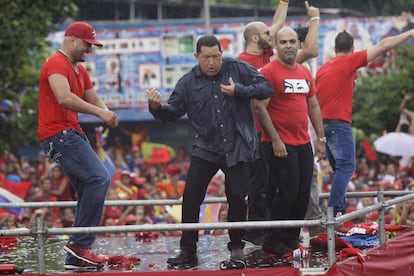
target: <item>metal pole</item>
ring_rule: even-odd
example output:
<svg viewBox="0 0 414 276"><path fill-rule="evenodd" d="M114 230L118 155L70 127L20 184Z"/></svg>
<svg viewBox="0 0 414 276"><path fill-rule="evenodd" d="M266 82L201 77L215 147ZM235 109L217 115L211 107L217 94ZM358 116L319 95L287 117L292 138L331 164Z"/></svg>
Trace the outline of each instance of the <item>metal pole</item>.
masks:
<svg viewBox="0 0 414 276"><path fill-rule="evenodd" d="M327 223L328 246L328 256L329 266L332 266L336 261L335 242L335 232L334 234L335 220L333 214L333 207L328 207L326 211Z"/></svg>
<svg viewBox="0 0 414 276"><path fill-rule="evenodd" d="M35 232L37 240L38 250L38 273L41 274L46 274L45 255L45 235L47 231L44 227L43 222L43 218L41 217L37 217L35 225L36 232Z"/></svg>
<svg viewBox="0 0 414 276"><path fill-rule="evenodd" d="M206 34L211 34L211 28L210 15L210 11L209 0L204 0L204 16L205 26Z"/></svg>
<svg viewBox="0 0 414 276"><path fill-rule="evenodd" d="M130 0L129 3L129 21L131 21L135 20L135 0Z"/></svg>
<svg viewBox="0 0 414 276"><path fill-rule="evenodd" d="M157 21L159 22L163 21L163 14L162 10L163 6L161 2L158 2L157 5Z"/></svg>
<svg viewBox="0 0 414 276"><path fill-rule="evenodd" d="M379 215L378 218L379 237L380 239L380 244L384 244L386 242L385 223L385 208L383 207L378 210ZM379 203L383 205L384 205L384 195L382 191L379 191L377 197Z"/></svg>

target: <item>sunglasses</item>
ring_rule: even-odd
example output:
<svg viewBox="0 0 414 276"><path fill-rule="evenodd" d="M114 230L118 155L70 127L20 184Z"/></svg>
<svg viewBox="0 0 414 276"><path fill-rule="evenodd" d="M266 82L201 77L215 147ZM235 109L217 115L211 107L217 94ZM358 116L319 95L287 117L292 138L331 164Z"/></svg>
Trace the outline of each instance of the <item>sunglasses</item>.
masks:
<svg viewBox="0 0 414 276"><path fill-rule="evenodd" d="M269 30L261 33L255 33L256 35L265 34L269 36L270 36L270 31Z"/></svg>

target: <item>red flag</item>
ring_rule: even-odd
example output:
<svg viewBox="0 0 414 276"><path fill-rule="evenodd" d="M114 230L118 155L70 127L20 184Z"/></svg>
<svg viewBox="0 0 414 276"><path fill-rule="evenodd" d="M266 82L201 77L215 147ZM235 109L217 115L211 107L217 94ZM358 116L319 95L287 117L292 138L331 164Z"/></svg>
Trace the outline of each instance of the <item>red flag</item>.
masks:
<svg viewBox="0 0 414 276"><path fill-rule="evenodd" d="M6 178L4 174L0 174L0 202L5 203L20 202L24 202L27 197L32 184L30 181L26 181L18 183L10 181ZM19 216L23 214L23 208L13 208L9 209L0 209L0 214L5 212L14 214Z"/></svg>

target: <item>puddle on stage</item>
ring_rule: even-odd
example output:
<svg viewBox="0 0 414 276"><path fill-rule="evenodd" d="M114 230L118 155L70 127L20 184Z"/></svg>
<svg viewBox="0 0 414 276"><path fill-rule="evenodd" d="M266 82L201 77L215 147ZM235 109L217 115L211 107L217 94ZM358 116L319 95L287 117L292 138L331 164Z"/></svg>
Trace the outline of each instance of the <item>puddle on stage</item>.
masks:
<svg viewBox="0 0 414 276"><path fill-rule="evenodd" d="M111 256L118 255L137 257L140 260L138 264L130 269L124 271L153 271L170 270L166 262L168 258L174 256L178 253L179 245L179 236L160 236L156 238L143 241L133 236L125 236L123 237L98 237L93 246L93 252L96 254L102 254ZM198 266L194 269L205 270L220 270L220 262L228 259L230 253L227 249L227 244L229 240L228 235L201 235L198 244ZM14 264L24 269L24 274L29 273L38 273L38 245L36 240L31 237L18 237L17 249L11 250L4 250L0 254L0 264ZM65 272L63 267L66 253L64 252L63 247L66 243L68 239L56 239L48 238L45 242L45 257L46 273L53 274L55 273L60 274ZM300 261L296 261L283 264L293 266L299 268L325 268L329 266L326 252L309 248L310 252L310 258ZM259 247L247 242L244 251L248 254L259 249ZM108 267L103 269L108 271Z"/></svg>

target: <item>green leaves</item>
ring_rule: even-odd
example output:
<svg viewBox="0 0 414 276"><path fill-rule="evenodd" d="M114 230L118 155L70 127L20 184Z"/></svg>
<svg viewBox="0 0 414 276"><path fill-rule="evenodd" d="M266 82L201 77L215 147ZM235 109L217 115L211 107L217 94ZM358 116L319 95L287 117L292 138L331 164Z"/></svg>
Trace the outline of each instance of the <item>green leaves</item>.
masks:
<svg viewBox="0 0 414 276"><path fill-rule="evenodd" d="M56 23L70 17L74 16L77 10L70 0L40 0L36 1L28 0L0 0L0 50L0 95L0 103L6 99L16 108L8 113L0 113L0 155L6 150L14 149L19 146L32 145L37 142L36 128L37 122L37 88L40 69L45 59L50 53L50 45L46 40L47 35L54 30Z"/></svg>
<svg viewBox="0 0 414 276"><path fill-rule="evenodd" d="M394 131L399 119L400 111L399 106L404 94L408 91L414 92L413 75L414 77L414 45L404 45L399 48L399 54L395 61L395 65L386 73L369 77L359 77L354 93L353 125L358 128L363 129L365 133L380 133L385 130L388 131ZM413 108L413 103L409 102L407 106Z"/></svg>

